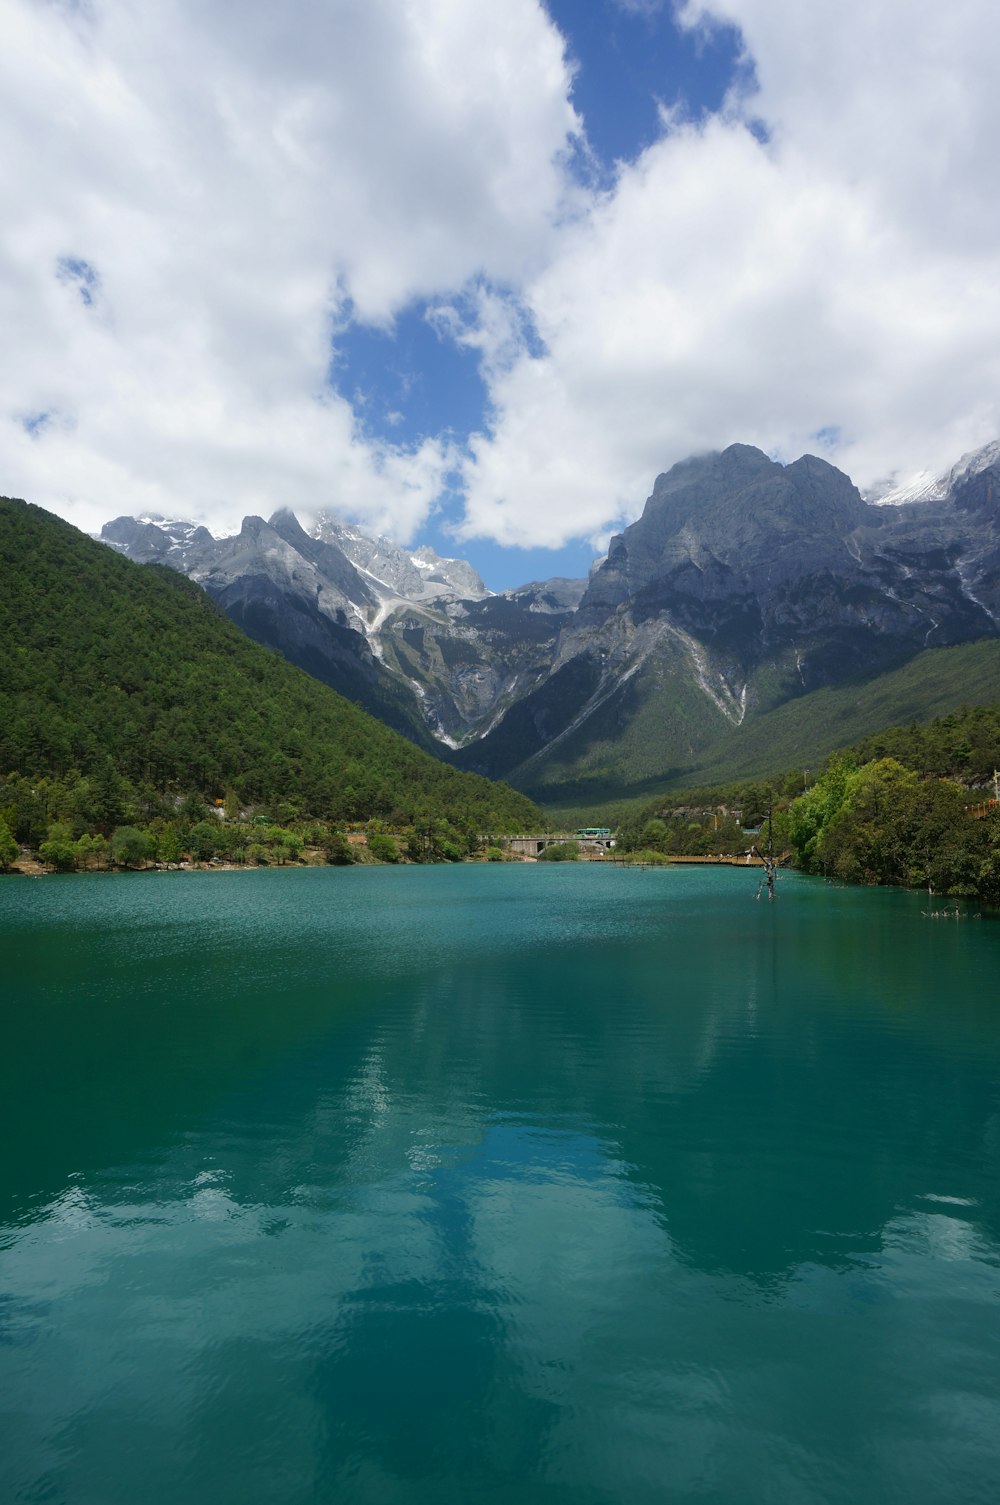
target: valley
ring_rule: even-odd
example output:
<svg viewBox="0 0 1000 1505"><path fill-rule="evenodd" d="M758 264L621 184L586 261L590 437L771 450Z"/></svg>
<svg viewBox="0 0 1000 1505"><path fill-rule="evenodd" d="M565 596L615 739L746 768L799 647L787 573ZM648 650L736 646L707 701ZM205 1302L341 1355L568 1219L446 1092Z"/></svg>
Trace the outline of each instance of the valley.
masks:
<svg viewBox="0 0 1000 1505"><path fill-rule="evenodd" d="M910 716L931 716L972 699L1000 698L1000 445L994 443L960 460L945 475L864 499L846 475L814 455L783 465L746 444L684 461L657 479L640 517L616 537L587 580L550 579L494 595L466 562L373 538L325 511L304 527L288 509L245 521L235 537L217 538L190 523L120 517L103 527L102 540L137 562L166 563L196 581L251 636L357 702L420 746L469 771L505 780L545 805L576 805L766 771L798 759L817 760L846 740Z"/></svg>

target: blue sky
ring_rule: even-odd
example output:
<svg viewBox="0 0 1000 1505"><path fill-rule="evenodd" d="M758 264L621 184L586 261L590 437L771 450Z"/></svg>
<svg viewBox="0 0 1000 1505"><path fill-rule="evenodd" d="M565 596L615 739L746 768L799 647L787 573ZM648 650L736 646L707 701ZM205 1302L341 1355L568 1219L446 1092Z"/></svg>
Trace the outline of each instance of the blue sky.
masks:
<svg viewBox="0 0 1000 1505"><path fill-rule="evenodd" d="M0 72L0 323L11 358L0 364L0 485L94 532L111 516L157 512L232 531L248 513L335 511L366 529L469 557L494 589L553 574L577 575L641 509L657 474L690 455L744 441L786 460L817 449L863 487L943 469L1000 433L1000 210L994 148L1000 136L1000 23L991 0L639 0L257 0L59 3L5 0Z"/></svg>
<svg viewBox="0 0 1000 1505"><path fill-rule="evenodd" d="M739 32L721 23L708 32L696 34L677 25L672 8L666 4L626 7L611 0L547 0L547 8L566 41L577 70L573 85L573 99L584 120L588 140L605 172L610 172L617 160L632 160L660 136L659 107L678 108L693 119L718 110L740 69L741 48Z"/></svg>
<svg viewBox="0 0 1000 1505"><path fill-rule="evenodd" d="M563 36L574 71L571 98L584 123L587 147L576 155L573 168L585 183L612 184L618 163L633 161L662 134L661 106L694 120L719 110L732 83L745 74L738 30L721 25L698 35L677 26L669 4L624 6L613 0L546 0L547 11ZM398 314L389 329L354 323L337 337L330 382L353 404L369 434L393 442L414 443L446 431L461 445L488 423L488 394L474 353L437 331L428 316L428 304L422 300ZM502 590L540 578L585 575L597 554L591 541L578 539L559 549L502 546L488 539L466 539L459 546L447 530L461 510L460 494L450 490L420 536L443 554L459 552L473 563L493 590Z"/></svg>

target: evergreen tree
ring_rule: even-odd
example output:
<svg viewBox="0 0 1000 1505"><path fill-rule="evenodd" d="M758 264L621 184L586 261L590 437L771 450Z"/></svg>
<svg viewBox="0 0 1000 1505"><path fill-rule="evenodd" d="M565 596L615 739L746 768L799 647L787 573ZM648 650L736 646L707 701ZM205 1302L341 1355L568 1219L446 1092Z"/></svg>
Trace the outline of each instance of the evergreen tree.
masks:
<svg viewBox="0 0 1000 1505"><path fill-rule="evenodd" d="M6 820L0 818L0 871L7 871L17 858L19 849Z"/></svg>
<svg viewBox="0 0 1000 1505"><path fill-rule="evenodd" d="M38 846L55 814L45 781L58 783L59 813L71 822L73 840L96 829L106 835L122 824L138 827L178 816L183 828L208 817L207 801L225 798L230 822L248 805L266 806L285 830L303 818L331 821L379 817L396 826L431 817L448 819L448 844L463 844L465 830L513 831L538 825L538 811L522 794L438 761L308 676L245 637L194 584L170 569L136 565L37 508L0 498L0 769L17 770L0 801L16 840ZM38 602L36 610L13 610L13 602Z"/></svg>

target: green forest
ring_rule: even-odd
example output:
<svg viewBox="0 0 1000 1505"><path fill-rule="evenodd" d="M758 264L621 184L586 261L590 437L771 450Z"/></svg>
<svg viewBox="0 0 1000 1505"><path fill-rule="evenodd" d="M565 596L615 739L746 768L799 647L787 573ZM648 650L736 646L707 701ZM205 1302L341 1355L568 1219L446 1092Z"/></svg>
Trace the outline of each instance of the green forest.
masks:
<svg viewBox="0 0 1000 1505"><path fill-rule="evenodd" d="M189 833L225 800L236 820L301 834L302 823L320 823L320 835L348 823L381 822L398 830L417 856L446 856L478 833L537 828L541 817L532 802L507 786L456 770L422 751L342 697L242 635L198 587L168 568L135 565L44 510L17 500L0 499L0 817L7 840L39 846L46 840L75 843L88 834L109 842L117 828L137 829L155 843L167 826L190 847ZM270 850L260 838L242 845Z"/></svg>
<svg viewBox="0 0 1000 1505"><path fill-rule="evenodd" d="M165 567L135 565L39 508L3 498L0 502L0 869L10 866L22 845L38 851L46 865L66 870L182 860L279 864L299 860L306 846L337 864L360 855L344 828L366 828L366 857L384 862L458 860L480 849L482 835L541 828L540 814L526 796L440 762L239 631L195 584ZM668 793L621 811L618 849L658 857L744 852L771 813L774 839L803 870L850 882L929 886L935 892L1000 902L1000 807L989 798L1000 755L1000 705L990 704L883 731L829 757L817 772L797 767L780 777Z"/></svg>
<svg viewBox="0 0 1000 1505"><path fill-rule="evenodd" d="M739 852L764 839L760 828L771 813L775 849L789 852L799 869L847 882L930 888L932 892L1000 904L1000 805L994 800L994 775L1000 761L1000 704L963 708L921 726L914 722L870 736L829 758L808 788L806 771L797 768L777 778L671 793L629 812L619 825L618 846L623 851L688 855Z"/></svg>

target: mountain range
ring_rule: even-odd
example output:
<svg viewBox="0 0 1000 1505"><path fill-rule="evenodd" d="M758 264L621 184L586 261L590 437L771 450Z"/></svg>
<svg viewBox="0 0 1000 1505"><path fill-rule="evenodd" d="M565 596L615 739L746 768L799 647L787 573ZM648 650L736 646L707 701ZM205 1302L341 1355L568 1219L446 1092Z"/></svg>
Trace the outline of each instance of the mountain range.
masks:
<svg viewBox="0 0 1000 1505"><path fill-rule="evenodd" d="M505 779L543 801L596 799L726 772L727 762L775 766L771 732L810 756L901 717L938 712L977 694L1000 695L1000 442L964 457L945 475L863 497L844 472L809 454L785 466L746 444L685 460L657 479L640 517L616 537L587 580L549 580L493 595L466 562L372 538L325 512L306 530L289 510L247 519L235 537L215 538L203 527L159 518L119 518L103 527L101 538L136 561L168 563L197 581L245 631L462 768Z"/></svg>
<svg viewBox="0 0 1000 1505"><path fill-rule="evenodd" d="M19 839L37 846L54 820L68 825L74 836L120 823L126 803L145 827L152 818L175 820L185 800L232 797L273 820L317 819L331 823L381 820L397 826L421 824L429 840L445 821L460 833L532 830L540 814L521 793L448 766L237 630L204 592L179 572L122 559L66 522L24 501L0 497L0 816Z"/></svg>

